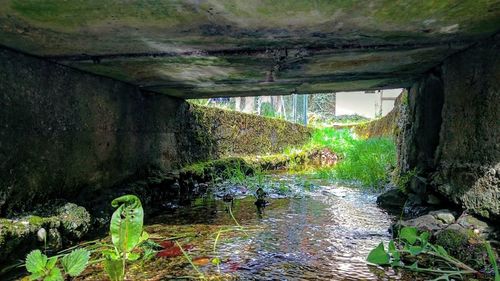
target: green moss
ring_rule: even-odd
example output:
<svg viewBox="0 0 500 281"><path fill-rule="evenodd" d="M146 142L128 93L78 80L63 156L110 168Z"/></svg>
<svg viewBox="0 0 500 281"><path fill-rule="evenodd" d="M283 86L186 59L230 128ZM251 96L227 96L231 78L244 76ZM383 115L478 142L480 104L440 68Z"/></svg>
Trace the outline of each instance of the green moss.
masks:
<svg viewBox="0 0 500 281"><path fill-rule="evenodd" d="M182 23L187 23L191 20L202 17L194 11L189 9L185 9L183 3L179 1L176 5L170 2L156 1L133 1L126 3L117 0L103 1L94 0L78 1L57 1L45 0L31 1L13 0L11 6L12 9L19 14L30 20L35 21L59 28L70 28L99 22L108 20L112 18L117 18L130 24L140 22L144 23L144 19L148 19L150 23L153 22L161 23L165 26L170 26Z"/></svg>
<svg viewBox="0 0 500 281"><path fill-rule="evenodd" d="M243 182L246 176L253 174L258 166L242 158L234 157L228 157L230 158L225 158L197 163L189 165L181 169L180 173L190 177L201 178L207 180L214 180L217 178L229 179L238 182Z"/></svg>
<svg viewBox="0 0 500 281"><path fill-rule="evenodd" d="M202 146L212 150L211 153L212 158L226 158L236 156L241 157L245 156L273 154L281 152L285 147L290 146L301 145L308 141L312 129L304 126L273 118L269 118L226 110L217 108L213 108L192 104L190 110L194 118L194 122L197 126L194 137Z"/></svg>
<svg viewBox="0 0 500 281"><path fill-rule="evenodd" d="M438 234L436 240L436 244L443 246L443 247L449 251L453 251L460 248L465 246L467 244L468 236L464 233L454 229L445 229Z"/></svg>
<svg viewBox="0 0 500 281"><path fill-rule="evenodd" d="M486 250L484 244L484 240L480 238L471 230L444 229L437 234L435 243L442 246L449 253L454 257L478 270L483 269L487 263Z"/></svg>
<svg viewBox="0 0 500 281"><path fill-rule="evenodd" d="M437 23L433 25L443 27L458 24L460 29L465 29L469 31L477 31L483 33L490 32L494 32L498 25L498 16L490 12L490 8L495 5L496 1L492 0L462 1L458 4L453 1L432 0L418 1L400 1L384 0L378 2L378 8L374 9L374 15L379 23L405 25L409 27L413 24L423 25L425 20L434 19ZM492 23L496 23L496 27L492 27ZM484 19L478 23L477 19Z"/></svg>
<svg viewBox="0 0 500 281"><path fill-rule="evenodd" d="M30 216L28 222L32 225L36 226L40 226L44 223L44 219L42 217L36 216Z"/></svg>

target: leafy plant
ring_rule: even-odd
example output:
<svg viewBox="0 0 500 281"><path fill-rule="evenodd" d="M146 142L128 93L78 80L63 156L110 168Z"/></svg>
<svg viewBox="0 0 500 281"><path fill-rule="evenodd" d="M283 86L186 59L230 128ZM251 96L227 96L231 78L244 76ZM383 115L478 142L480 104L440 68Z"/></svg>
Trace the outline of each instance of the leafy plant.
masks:
<svg viewBox="0 0 500 281"><path fill-rule="evenodd" d="M486 252L487 250L488 257L493 268L495 276L495 281L500 281L500 276L499 269L497 264L495 255L492 249L490 244L487 242L485 242Z"/></svg>
<svg viewBox="0 0 500 281"><path fill-rule="evenodd" d="M292 160L288 168L301 172L309 173L319 178L332 179L347 181L356 181L363 185L377 188L382 187L385 183L389 181L389 170L396 165L396 149L393 140L389 138L382 138L360 139L348 130L345 129L339 130L332 128L319 128L314 131L309 142L299 148L288 148L284 150L285 154L291 156ZM292 156L303 152L323 149L324 147L335 153L339 158L339 162L331 167L315 168L312 170L306 170L303 164L294 161Z"/></svg>
<svg viewBox="0 0 500 281"><path fill-rule="evenodd" d="M60 263L63 269L63 272L58 265L59 257L61 256L56 256L49 258L46 255L42 254L40 250L35 250L29 253L26 258L25 265L27 271L31 273L30 280L57 281L62 281L66 275L73 277L80 275L87 266L89 261L90 253L87 249L76 249L66 255L63 255Z"/></svg>
<svg viewBox="0 0 500 281"><path fill-rule="evenodd" d="M113 207L117 208L114 212L111 219L110 230L113 245L110 245L102 251L104 258L104 268L112 281L119 281L124 280L126 269L126 261L136 261L141 255L134 251L138 246L149 238L147 232L143 231L143 220L144 212L139 198L133 195L125 195L113 200L111 204Z"/></svg>
<svg viewBox="0 0 500 281"><path fill-rule="evenodd" d="M430 232L423 232L419 234L416 228L412 227L404 227L400 230L398 238L399 248L393 240L390 241L386 250L382 242L368 254L367 261L370 263L383 266L390 266L394 268L399 268L438 276L435 280L450 280L450 277L456 277L461 278L465 275L476 274L477 271L455 258L448 254L446 250L441 245L434 245L429 242ZM432 267L426 266L432 261Z"/></svg>

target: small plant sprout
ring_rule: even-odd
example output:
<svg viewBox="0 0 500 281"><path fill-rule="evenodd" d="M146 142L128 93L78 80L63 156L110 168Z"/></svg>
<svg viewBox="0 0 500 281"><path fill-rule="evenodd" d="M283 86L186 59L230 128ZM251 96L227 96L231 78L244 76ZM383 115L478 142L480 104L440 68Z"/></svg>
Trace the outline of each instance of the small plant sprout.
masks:
<svg viewBox="0 0 500 281"><path fill-rule="evenodd" d="M85 249L76 249L68 254L62 256L59 267L58 261L60 256L56 256L49 258L46 255L42 254L40 250L35 250L29 253L26 258L25 265L27 271L32 274L29 276L30 280L56 281L60 281L64 280L66 276L77 277L84 271L88 264L90 255L89 251ZM62 271L60 266L62 266Z"/></svg>
<svg viewBox="0 0 500 281"><path fill-rule="evenodd" d="M368 254L367 260L369 263L382 266L390 266L394 268L399 268L416 272L438 276L435 280L452 280L449 278L461 278L466 275L478 274L476 270L455 258L450 255L441 245L434 245L429 242L430 232L421 232L420 235L415 227L403 227L399 233L398 240L400 244L398 248L393 240L390 241L386 250L382 242ZM429 260L440 261L439 263L435 262L432 267L427 267L425 262ZM414 257L407 259L402 257ZM410 260L410 263L405 263Z"/></svg>

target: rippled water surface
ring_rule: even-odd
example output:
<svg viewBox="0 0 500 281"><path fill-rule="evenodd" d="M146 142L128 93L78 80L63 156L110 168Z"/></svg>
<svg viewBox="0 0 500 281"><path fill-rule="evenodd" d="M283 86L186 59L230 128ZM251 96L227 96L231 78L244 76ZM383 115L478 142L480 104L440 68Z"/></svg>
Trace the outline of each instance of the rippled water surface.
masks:
<svg viewBox="0 0 500 281"><path fill-rule="evenodd" d="M154 219L147 230L157 236L169 236L184 232L197 236L190 241L195 247L190 253L195 260L197 256L220 257L222 261L219 275L216 266L210 263L200 265L200 269L207 275L216 274L227 279L256 280L386 280L399 278L391 271L385 271L367 266L365 260L369 251L379 243L390 239L388 230L392 217L375 205L376 196L353 188L333 186L324 186L299 198L270 199L270 205L260 212L256 208L253 197L234 201L232 207L233 213L240 224L247 227L248 237L242 232L223 234L215 252L212 250L216 231L221 227L235 224L228 212L228 204L219 200L201 199L194 202L192 207L178 209L173 213L160 216ZM164 263L156 266L168 272L170 277L184 275L197 276L188 263L174 265ZM179 274L173 274L167 267L175 267Z"/></svg>

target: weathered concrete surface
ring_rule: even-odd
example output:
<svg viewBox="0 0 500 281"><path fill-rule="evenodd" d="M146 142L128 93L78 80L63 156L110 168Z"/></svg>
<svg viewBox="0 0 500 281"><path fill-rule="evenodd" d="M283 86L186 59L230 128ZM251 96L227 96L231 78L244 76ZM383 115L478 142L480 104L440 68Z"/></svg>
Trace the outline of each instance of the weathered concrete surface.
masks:
<svg viewBox="0 0 500 281"><path fill-rule="evenodd" d="M260 117L250 114L236 112L215 108L191 105L188 113L194 120L189 120L188 124L192 126L189 130L196 134L196 139L200 141L203 148L209 152L212 159L227 157L253 155L261 155L281 153L286 146L299 146L305 143L311 135L313 129L296 124L277 119L264 117Z"/></svg>
<svg viewBox="0 0 500 281"><path fill-rule="evenodd" d="M500 38L497 36L446 60L441 67L435 69L411 88L409 94L408 111L399 122L400 132L398 139L398 174L402 176L414 173L417 177L412 177L409 183L409 191L426 196L432 193L438 193L472 213L496 220L500 219L500 106L500 57L498 53Z"/></svg>
<svg viewBox="0 0 500 281"><path fill-rule="evenodd" d="M6 0L0 2L0 44L26 52L50 58L59 62L102 75L130 82L149 90L179 97L196 97L273 94L306 93L410 86L418 77L453 53L469 46L476 40L490 36L500 30L500 5L498 0L424 0L406 1L376 0L368 1L253 0L126 1L112 0L63 1L43 0L38 1Z"/></svg>
<svg viewBox="0 0 500 281"><path fill-rule="evenodd" d="M133 85L85 73L46 61L0 48L0 131L0 215L34 205L33 203L55 198L68 198L75 200L81 196L112 186L145 169L174 170L185 164L231 154L245 154L275 152L287 145L306 141L309 135L307 129L282 121L266 119L249 115L194 107L179 99L142 91Z"/></svg>
<svg viewBox="0 0 500 281"><path fill-rule="evenodd" d="M468 50L445 61L443 65L444 104L442 114L442 122L439 140L439 144L436 154L437 172L434 181L439 191L455 202L460 204L465 208L485 217L494 216L500 220L500 52L500 36L493 40L487 41L472 49Z"/></svg>
<svg viewBox="0 0 500 281"><path fill-rule="evenodd" d="M3 109L0 114L0 182L0 206L30 205L35 198L39 201L57 196L71 197L77 196L82 189L90 191L115 184L147 165L156 165L163 168L171 168L183 160L184 156L179 154L176 138L181 130L181 120L178 116L187 105L180 99L142 94L136 87L109 79L90 75L48 62L6 50L0 48L0 103Z"/></svg>

